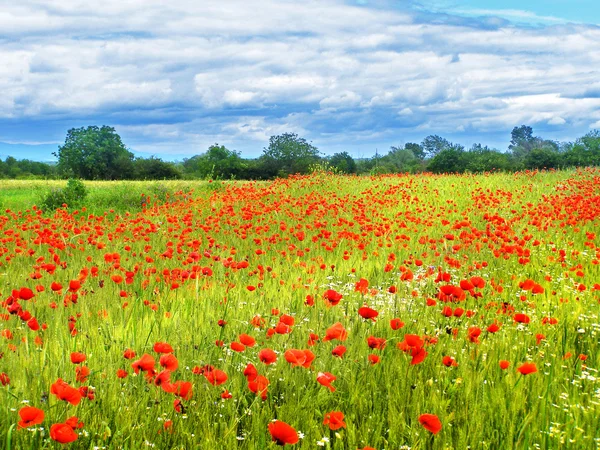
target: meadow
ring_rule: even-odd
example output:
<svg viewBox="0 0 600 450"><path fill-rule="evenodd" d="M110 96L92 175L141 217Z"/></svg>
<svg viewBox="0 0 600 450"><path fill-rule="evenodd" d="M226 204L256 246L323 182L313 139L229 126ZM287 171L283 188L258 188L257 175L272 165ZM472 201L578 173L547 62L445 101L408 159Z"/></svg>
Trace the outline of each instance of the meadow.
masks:
<svg viewBox="0 0 600 450"><path fill-rule="evenodd" d="M399 175L360 177L320 174L263 182L155 182L86 183L91 192L84 207L42 211L35 203L54 182L2 181L0 187L0 449L217 449L319 448L330 449L600 449L600 317L600 253L598 227L600 220L600 169L473 175Z"/></svg>

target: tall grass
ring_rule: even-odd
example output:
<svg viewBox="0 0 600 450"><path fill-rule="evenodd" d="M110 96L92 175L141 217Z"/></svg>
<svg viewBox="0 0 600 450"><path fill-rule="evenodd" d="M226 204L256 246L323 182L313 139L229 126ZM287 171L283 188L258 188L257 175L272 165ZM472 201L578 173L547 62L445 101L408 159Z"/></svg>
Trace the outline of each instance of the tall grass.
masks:
<svg viewBox="0 0 600 450"><path fill-rule="evenodd" d="M582 171L486 176L398 176L358 178L322 174L267 183L232 183L216 186L186 182L87 183L90 193L85 215L71 211L5 213L0 223L5 237L0 268L2 300L21 287L45 286L32 300L19 302L48 329L33 333L15 314L0 319L0 331L9 330L13 337L0 336L0 368L12 381L0 389L0 449L61 448L49 436L50 426L75 415L85 424L72 448L158 449L223 448L256 449L275 448L266 427L274 418L286 422L302 434L297 448L355 449L369 446L379 449L599 448L600 418L598 291L593 286L600 281L596 232L600 213L597 171ZM155 342L169 342L180 364L170 379L193 381L193 394L179 414L172 406L177 397L137 374L122 354L127 349L152 355ZM75 386L93 386L95 398L73 406L51 394L51 385L60 377ZM459 302L444 303L438 296L441 285L454 285L477 275L487 283ZM408 333L431 339L424 362L411 366L411 356L397 347ZM250 362L270 381L266 401L249 390L243 371ZM45 410L45 422L29 429L17 429L18 410L26 404ZM291 366L283 356L288 349L310 349L316 357L309 368ZM85 352L91 373L87 382L77 383L70 353ZM215 387L192 369L209 365L227 372L227 383ZM79 278L83 267L88 269L76 302L63 305L69 281ZM422 413L438 415L443 430L434 436L417 421ZM332 432L322 421L329 411L343 411L346 427ZM348 340L323 342L327 328L340 321L348 332ZM278 324L282 313L295 318L291 333L267 335L267 330ZM244 332L258 342L239 354L229 347ZM265 366L256 355L264 347L278 352L277 363ZM334 393L315 381L320 371L335 374ZM338 306L328 306L322 296L329 288L344 295ZM374 321L361 318L357 310L366 304L380 313ZM516 368L525 361L535 362L538 372L522 376ZM60 257L53 275L39 267L53 258L50 249ZM545 288L537 295L519 285L528 278ZM384 349L370 349L366 343L370 336L387 339ZM442 307L463 308L462 316L445 317ZM333 356L331 350L341 343L348 348L342 359ZM482 335L474 341L467 336L470 327L481 327ZM406 325L395 331L389 326L391 318L400 318ZM531 323L516 323L514 313L526 313ZM361 277L370 285L363 294L355 288ZM131 283L112 281L112 275L126 277L132 271ZM50 291L53 280L64 285L61 294ZM442 365L443 356L455 357L457 366ZM39 238L44 227L56 234L44 241ZM450 281L435 282L439 272L450 274ZM150 205L140 206L141 193L152 198ZM485 331L494 321L501 325L497 333ZM312 346L307 343L312 332L321 338ZM125 379L116 378L118 368L129 372ZM499 368L499 360L511 361L508 370ZM379 355L380 362L372 365L368 355ZM74 336L68 325L76 318ZM307 296L314 298L314 306L307 306ZM233 397L221 399L225 388ZM7 195L6 202L23 205ZM414 277L401 278L409 268ZM183 272L198 277L182 279ZM247 260L247 269L235 266ZM544 318L557 319L552 326Z"/></svg>

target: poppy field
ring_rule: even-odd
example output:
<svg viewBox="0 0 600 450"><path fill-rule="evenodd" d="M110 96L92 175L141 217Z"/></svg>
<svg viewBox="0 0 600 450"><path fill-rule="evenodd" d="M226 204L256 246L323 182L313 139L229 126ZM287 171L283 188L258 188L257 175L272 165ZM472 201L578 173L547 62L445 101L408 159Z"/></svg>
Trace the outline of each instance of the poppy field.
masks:
<svg viewBox="0 0 600 450"><path fill-rule="evenodd" d="M175 191L163 201L145 194L138 209L96 211L93 206L43 211L33 205L16 211L4 205L0 218L0 449L78 448L87 449L266 449L270 448L397 449L600 448L600 227L600 169L475 175L391 175L372 178L318 174L264 182L215 182L213 186Z"/></svg>

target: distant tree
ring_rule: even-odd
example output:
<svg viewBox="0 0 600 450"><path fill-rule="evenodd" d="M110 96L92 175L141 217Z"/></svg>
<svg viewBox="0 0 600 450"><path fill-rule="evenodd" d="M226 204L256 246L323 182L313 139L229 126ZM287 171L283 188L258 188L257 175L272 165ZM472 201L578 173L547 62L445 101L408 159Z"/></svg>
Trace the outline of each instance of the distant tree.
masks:
<svg viewBox="0 0 600 450"><path fill-rule="evenodd" d="M275 172L279 176L284 176L297 173L303 174L308 173L309 167L320 160L320 153L316 147L294 133L284 133L283 135L271 136L268 147L264 149L261 159L266 170L270 172Z"/></svg>
<svg viewBox="0 0 600 450"><path fill-rule="evenodd" d="M425 138L421 144L425 154L425 156L431 158L435 156L443 150L450 148L453 145L446 139L437 135L430 135Z"/></svg>
<svg viewBox="0 0 600 450"><path fill-rule="evenodd" d="M346 152L342 152L333 154L329 159L329 163L340 171L347 174L356 173L357 169L356 163L352 156Z"/></svg>
<svg viewBox="0 0 600 450"><path fill-rule="evenodd" d="M442 150L429 160L427 165L427 169L435 173L461 173L465 171L467 167L468 157L462 146L454 144Z"/></svg>
<svg viewBox="0 0 600 450"><path fill-rule="evenodd" d="M600 166L600 130L593 130L574 142L566 145L561 155L565 166L569 167L582 166Z"/></svg>
<svg viewBox="0 0 600 450"><path fill-rule="evenodd" d="M514 127L511 133L511 141L509 147L510 150L513 150L517 147L528 147L528 146L532 147L536 139L533 135L533 131L532 127L526 125L522 125L518 127Z"/></svg>
<svg viewBox="0 0 600 450"><path fill-rule="evenodd" d="M128 179L133 176L133 163L134 155L125 146L114 128L106 126L99 127L95 126L89 126L85 128L75 128L68 130L64 145L60 146L57 153L53 153L58 159L58 170L64 177L73 177L92 180L107 180Z"/></svg>
<svg viewBox="0 0 600 450"><path fill-rule="evenodd" d="M550 147L543 147L541 148L534 148L524 157L524 165L526 169L549 169L558 168L560 164L560 156L556 150Z"/></svg>
<svg viewBox="0 0 600 450"><path fill-rule="evenodd" d="M473 144L466 156L466 170L473 173L487 172L496 170L507 171L512 169L510 155L506 153L502 153L497 150L489 148L480 144Z"/></svg>
<svg viewBox="0 0 600 450"><path fill-rule="evenodd" d="M404 148L392 146L389 153L382 158L382 163L391 168L387 171L395 173L409 172L413 173L419 170L421 162L411 149L404 147Z"/></svg>
<svg viewBox="0 0 600 450"><path fill-rule="evenodd" d="M421 161L425 159L426 154L424 149L423 146L417 143L410 143L410 142L405 144L404 148L411 151L417 159L421 160Z"/></svg>
<svg viewBox="0 0 600 450"><path fill-rule="evenodd" d="M181 173L177 168L174 163L162 161L164 160L152 156L149 158L136 158L133 163L134 169L134 178L141 180L153 180L174 179L178 179L182 177Z"/></svg>

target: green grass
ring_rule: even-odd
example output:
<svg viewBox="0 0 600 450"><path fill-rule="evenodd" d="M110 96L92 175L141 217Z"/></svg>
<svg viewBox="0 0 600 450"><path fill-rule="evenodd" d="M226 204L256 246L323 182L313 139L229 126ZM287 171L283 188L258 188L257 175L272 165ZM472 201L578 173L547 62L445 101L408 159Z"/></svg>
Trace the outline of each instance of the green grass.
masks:
<svg viewBox="0 0 600 450"><path fill-rule="evenodd" d="M9 329L12 339L0 334L0 371L10 376L10 384L0 387L0 449L60 448L49 436L50 426L75 415L85 424L71 448L226 448L255 449L276 448L266 428L274 418L290 424L304 436L295 447L338 449L375 448L447 449L484 448L599 449L600 403L598 291L593 286L600 281L596 232L600 215L598 173L592 170L511 175L378 177L363 178L322 175L264 183L233 182L217 186L206 183L90 183L85 211L17 212L33 205L15 195L27 188L33 197L51 184L2 185L3 208L14 212L0 214L0 299L7 299L15 288L45 286L33 299L19 303L48 328L34 333L16 315L0 316L0 333ZM170 379L193 382L193 394L179 414L172 408L176 396L147 381L143 375L135 376L123 350L154 355L154 342L169 342L180 365ZM459 303L445 303L436 297L442 285L454 284L477 275L487 281L478 299L469 294ZM96 398L73 407L50 393L51 385L60 377L74 386L93 386ZM410 365L411 357L397 347L407 333L438 339L425 347L428 354L421 364ZM243 371L250 362L270 381L266 401L249 390ZM45 411L45 422L31 429L17 429L18 411L26 402ZM76 303L63 304L67 292L53 293L49 287L54 280L65 286L88 270ZM283 356L288 349L310 349L316 356L309 368L291 366ZM210 364L227 373L227 383L215 387L192 369ZM85 352L91 373L87 382L77 382L70 352ZM295 318L291 334L266 335L284 313ZM340 321L348 331L348 340L323 342L327 328ZM443 429L434 436L417 421L422 413L438 415ZM322 421L329 411L343 411L346 427L332 432ZM258 344L238 354L228 347L243 332L255 338ZM278 351L277 363L267 366L258 360L257 352L265 347ZM334 393L315 381L320 371L335 374ZM322 295L330 288L344 295L338 306L327 306ZM375 321L364 321L356 311L365 304L380 312ZM540 295L519 288L519 283L531 278L545 289ZM521 376L516 367L529 360L535 363L539 372ZM387 339L385 348L377 350L366 346L369 335ZM135 203L144 192L157 200L143 212ZM461 317L444 317L442 307L465 309ZM110 277L134 272L131 283L116 284ZM467 339L470 326L482 328L478 344ZM369 292L358 293L354 286L361 277L369 281ZM515 324L513 313L526 313L531 319L530 324ZM348 348L343 358L332 357L331 350L341 343ZM388 322L398 316L406 326L393 331ZM450 282L435 282L439 270L451 274ZM255 328L250 321L259 314L265 321L265 328ZM485 331L494 320L502 324L497 334ZM442 357L453 356L459 365L444 367ZM53 275L40 266L45 262L58 265ZM307 345L311 332L322 338L313 346ZM407 267L413 272L413 280L400 280ZM370 353L381 357L377 365L369 364ZM70 318L75 318L76 335L69 333ZM115 375L119 368L130 372L123 380ZM500 370L499 360L511 361L508 370ZM557 318L557 325L543 324L546 317ZM314 297L315 306L306 306L307 295ZM220 399L225 388L233 398ZM118 263L105 256L119 253ZM248 268L235 268L245 260Z"/></svg>

